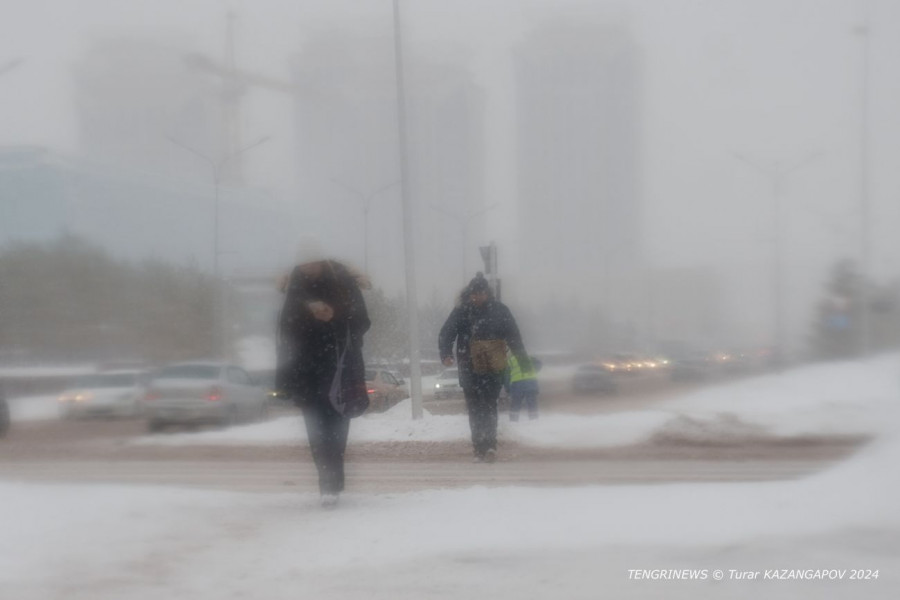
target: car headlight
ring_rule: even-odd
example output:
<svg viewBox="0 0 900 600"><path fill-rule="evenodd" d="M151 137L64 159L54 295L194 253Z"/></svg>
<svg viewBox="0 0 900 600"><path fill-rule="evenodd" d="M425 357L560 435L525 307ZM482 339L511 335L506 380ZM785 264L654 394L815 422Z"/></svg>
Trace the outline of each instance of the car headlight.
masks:
<svg viewBox="0 0 900 600"><path fill-rule="evenodd" d="M442 386L441 385L440 383L436 383L435 386L436 389L438 389Z"/></svg>

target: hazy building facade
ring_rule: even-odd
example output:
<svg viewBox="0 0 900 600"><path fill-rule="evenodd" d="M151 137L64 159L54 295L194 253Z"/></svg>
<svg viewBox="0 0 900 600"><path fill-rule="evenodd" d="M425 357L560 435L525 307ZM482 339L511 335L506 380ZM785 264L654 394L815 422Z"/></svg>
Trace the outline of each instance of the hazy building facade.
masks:
<svg viewBox="0 0 900 600"><path fill-rule="evenodd" d="M624 301L616 289L609 289L614 281L627 279L642 262L639 177L640 69L636 47L627 33L621 30L574 24L547 26L532 33L517 47L514 57L517 116L517 149L518 251L520 272L516 287L529 294L544 297L548 294L576 295L584 300L605 301L613 310Z"/></svg>
<svg viewBox="0 0 900 600"><path fill-rule="evenodd" d="M45 243L67 234L73 234L103 248L118 259L137 261L155 259L178 264L191 264L211 271L216 225L216 191L212 184L163 177L157 174L69 156L39 148L14 146L0 148L0 244L22 242ZM260 190L222 186L218 191L219 274L227 278L252 274L277 274L276 262L290 247L293 231L283 207Z"/></svg>
<svg viewBox="0 0 900 600"><path fill-rule="evenodd" d="M310 228L325 232L335 252L367 266L379 285L391 290L402 288L403 234L403 216L400 200L400 171L395 62L392 36L332 34L311 39L294 61L295 84L299 89L296 112L299 201ZM479 231L469 218L463 242L465 217L484 207L483 93L464 69L411 59L406 70L410 192L415 206L417 259L420 288L429 292L435 285L460 287L463 277L463 258L466 251L469 271L475 269ZM364 247L365 227L368 231L368 247ZM363 207L368 203L368 224Z"/></svg>
<svg viewBox="0 0 900 600"><path fill-rule="evenodd" d="M484 91L472 82L469 73L456 68L431 66L413 72L414 85L411 91L411 159L413 175L413 189L419 202L418 213L418 244L427 256L433 257L441 272L436 275L426 273L426 278L455 290L459 288L484 267L477 248L487 243L483 214L490 204L484 193Z"/></svg>
<svg viewBox="0 0 900 600"><path fill-rule="evenodd" d="M211 167L198 157L175 145L170 139L175 139L213 160L219 160L227 151L225 142L226 132L225 92L222 81L189 67L187 46L150 40L111 37L95 40L73 66L79 153L92 160L157 173L166 177L184 177L209 180Z"/></svg>

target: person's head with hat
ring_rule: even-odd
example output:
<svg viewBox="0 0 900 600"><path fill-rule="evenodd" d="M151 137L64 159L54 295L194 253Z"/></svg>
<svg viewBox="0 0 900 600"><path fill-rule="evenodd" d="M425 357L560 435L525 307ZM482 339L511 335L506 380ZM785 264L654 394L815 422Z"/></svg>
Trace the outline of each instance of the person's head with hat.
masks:
<svg viewBox="0 0 900 600"><path fill-rule="evenodd" d="M493 295L489 282L485 278L482 272L478 272L474 278L470 282L467 286L464 293L464 300L476 306L481 306L491 299Z"/></svg>
<svg viewBox="0 0 900 600"><path fill-rule="evenodd" d="M323 272L326 264L326 257L322 245L316 236L311 234L302 234L298 240L295 263L296 269L304 276L308 278L315 279L319 278ZM287 272L278 278L278 288L282 293L286 293L290 284L291 276L291 272Z"/></svg>

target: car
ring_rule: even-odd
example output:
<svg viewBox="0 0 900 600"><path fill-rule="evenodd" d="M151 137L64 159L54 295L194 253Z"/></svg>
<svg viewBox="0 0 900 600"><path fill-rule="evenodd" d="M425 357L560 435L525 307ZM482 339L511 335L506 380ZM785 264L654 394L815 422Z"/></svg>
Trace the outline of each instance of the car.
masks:
<svg viewBox="0 0 900 600"><path fill-rule="evenodd" d="M635 354L629 353L616 353L600 362L599 365L603 367L606 372L617 374L636 374L645 368L644 361Z"/></svg>
<svg viewBox="0 0 900 600"><path fill-rule="evenodd" d="M123 418L140 416L146 381L144 371L118 371L114 370L83 375L76 378L71 386L62 392L58 398L60 416L65 419L88 418L92 417Z"/></svg>
<svg viewBox="0 0 900 600"><path fill-rule="evenodd" d="M366 384L370 402L370 411L383 412L409 396L405 380L385 369L366 369Z"/></svg>
<svg viewBox="0 0 900 600"><path fill-rule="evenodd" d="M276 374L274 369L249 372L248 373L264 390L271 406L280 405L287 405L292 403L292 398L286 393L276 388Z"/></svg>
<svg viewBox="0 0 900 600"><path fill-rule="evenodd" d="M459 372L458 368L448 368L440 373L434 385L434 399L441 399L460 398L464 397L463 390L459 382Z"/></svg>
<svg viewBox="0 0 900 600"><path fill-rule="evenodd" d="M708 353L700 352L689 352L672 358L669 367L669 376L674 381L695 381L704 380L710 377L715 372L717 365L714 359Z"/></svg>
<svg viewBox="0 0 900 600"><path fill-rule="evenodd" d="M229 363L212 361L207 362L199 361L173 364L158 369L153 374L145 395L143 405L149 432L157 432L169 425L177 424L193 426L207 424L225 426L265 419L268 415L268 401L266 389L259 385L243 368Z"/></svg>
<svg viewBox="0 0 900 600"><path fill-rule="evenodd" d="M579 393L598 392L606 394L615 394L618 390L618 385L611 375L606 365L592 363L579 366L576 370L572 382L572 388L575 393Z"/></svg>

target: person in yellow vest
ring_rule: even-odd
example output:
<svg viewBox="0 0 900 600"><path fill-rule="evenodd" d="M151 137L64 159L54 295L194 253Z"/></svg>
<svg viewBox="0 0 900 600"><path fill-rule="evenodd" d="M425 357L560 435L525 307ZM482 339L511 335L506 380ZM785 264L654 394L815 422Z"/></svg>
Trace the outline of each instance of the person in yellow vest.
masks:
<svg viewBox="0 0 900 600"><path fill-rule="evenodd" d="M537 372L540 368L540 361L532 357L530 365L521 365L515 355L510 355L508 360L510 404L509 416L511 421L518 421L520 410L524 407L528 412L530 419L536 419L538 415L538 408L537 401L539 393L539 388L537 378Z"/></svg>

